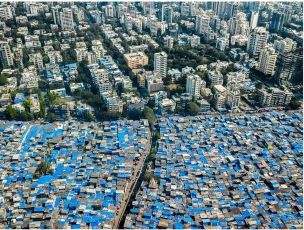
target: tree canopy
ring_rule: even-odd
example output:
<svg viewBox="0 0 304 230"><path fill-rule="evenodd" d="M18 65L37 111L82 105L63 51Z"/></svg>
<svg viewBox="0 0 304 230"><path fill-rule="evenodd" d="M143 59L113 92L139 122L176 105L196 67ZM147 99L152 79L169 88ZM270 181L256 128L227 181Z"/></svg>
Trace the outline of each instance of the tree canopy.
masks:
<svg viewBox="0 0 304 230"><path fill-rule="evenodd" d="M5 75L1 75L0 78L0 86L3 86L7 84L8 82L8 80L6 76Z"/></svg>
<svg viewBox="0 0 304 230"><path fill-rule="evenodd" d="M198 114L199 110L200 112L200 107L194 102L189 102L187 105L186 110L190 115L194 115Z"/></svg>
<svg viewBox="0 0 304 230"><path fill-rule="evenodd" d="M148 121L150 125L151 128L154 124L156 120L156 117L154 112L153 109L149 108L151 107L145 106L144 111L144 116Z"/></svg>

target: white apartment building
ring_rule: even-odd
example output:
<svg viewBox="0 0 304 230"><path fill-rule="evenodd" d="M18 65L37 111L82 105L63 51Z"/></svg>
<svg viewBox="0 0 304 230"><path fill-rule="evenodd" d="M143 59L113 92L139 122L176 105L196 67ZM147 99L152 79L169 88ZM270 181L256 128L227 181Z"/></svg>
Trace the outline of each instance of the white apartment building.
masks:
<svg viewBox="0 0 304 230"><path fill-rule="evenodd" d="M43 64L43 60L42 56L40 52L32 54L29 54L29 61L33 63L37 70L38 69L39 71L43 70L44 66Z"/></svg>
<svg viewBox="0 0 304 230"><path fill-rule="evenodd" d="M224 50L229 47L229 39L225 37L219 37L221 38L217 38L216 41L216 48L222 51L226 51Z"/></svg>
<svg viewBox="0 0 304 230"><path fill-rule="evenodd" d="M72 9L67 8L63 8L63 10L64 11L60 12L60 19L62 30L72 31L74 28L73 13Z"/></svg>
<svg viewBox="0 0 304 230"><path fill-rule="evenodd" d="M271 88L268 90L263 89L259 90L259 102L261 106L266 107L282 106L287 105L289 104L293 96L292 92L285 90L281 90L277 88Z"/></svg>
<svg viewBox="0 0 304 230"><path fill-rule="evenodd" d="M275 69L276 65L277 55L274 48L269 46L267 46L262 50L260 54L259 61L258 70L265 74L265 75L269 75L273 76L275 73Z"/></svg>
<svg viewBox="0 0 304 230"><path fill-rule="evenodd" d="M190 46L194 48L195 47L199 46L200 44L200 37L196 35L192 35L191 37L190 35Z"/></svg>
<svg viewBox="0 0 304 230"><path fill-rule="evenodd" d="M240 90L232 90L230 91L231 90L227 91L227 99L226 103L230 109L234 109L238 108L240 101Z"/></svg>
<svg viewBox="0 0 304 230"><path fill-rule="evenodd" d="M260 54L261 50L263 50L267 43L268 36L268 32L265 27L257 27L250 33L247 47L247 52L252 56L257 56Z"/></svg>
<svg viewBox="0 0 304 230"><path fill-rule="evenodd" d="M37 74L36 70L34 66L30 66L29 68L24 69L24 70L21 77L20 82L19 88L21 89L25 89L38 88L38 82L39 78Z"/></svg>
<svg viewBox="0 0 304 230"><path fill-rule="evenodd" d="M26 48L36 48L41 47L41 43L39 39L39 36L37 35L26 35L25 38L25 44Z"/></svg>
<svg viewBox="0 0 304 230"><path fill-rule="evenodd" d="M275 40L274 45L274 49L275 49L277 53L285 53L293 51L296 49L297 45L295 41L289 38L286 38L282 40Z"/></svg>
<svg viewBox="0 0 304 230"><path fill-rule="evenodd" d="M224 86L220 85L215 85L213 88L214 93L213 97L213 101L214 107L218 110L224 109L225 108L226 98L226 88Z"/></svg>
<svg viewBox="0 0 304 230"><path fill-rule="evenodd" d="M186 92L193 96L198 97L200 96L201 89L203 86L203 81L198 75L194 75L192 74L187 77L186 86Z"/></svg>
<svg viewBox="0 0 304 230"><path fill-rule="evenodd" d="M210 83L210 85L211 87L217 85L223 85L223 77L222 73L219 70L215 69L217 70L209 71L208 72L208 76Z"/></svg>
<svg viewBox="0 0 304 230"><path fill-rule="evenodd" d="M75 50L77 62L79 62L83 60L86 60L87 59L87 55L88 53L87 48L81 47L83 48L75 48Z"/></svg>
<svg viewBox="0 0 304 230"><path fill-rule="evenodd" d="M247 80L247 75L243 72L229 72L229 74L228 72L226 76L227 78L227 84L229 84L231 82L235 82L238 86L246 82Z"/></svg>
<svg viewBox="0 0 304 230"><path fill-rule="evenodd" d="M171 36L168 35L163 38L164 42L164 46L170 48L170 49L173 48L174 42L174 38Z"/></svg>
<svg viewBox="0 0 304 230"><path fill-rule="evenodd" d="M13 55L10 48L9 43L6 41L0 41L0 62L2 63L4 67L8 67L13 65L14 63L13 59Z"/></svg>
<svg viewBox="0 0 304 230"><path fill-rule="evenodd" d="M93 82L97 87L98 89L100 94L108 93L112 93L112 85L110 81L109 82L109 77L107 71L104 69L92 69L91 71L90 69L92 80L93 78Z"/></svg>
<svg viewBox="0 0 304 230"><path fill-rule="evenodd" d="M61 63L63 61L60 51L48 51L47 54L49 58L51 63Z"/></svg>
<svg viewBox="0 0 304 230"><path fill-rule="evenodd" d="M13 18L14 14L14 7L10 5L0 5L0 19L6 20L11 19Z"/></svg>
<svg viewBox="0 0 304 230"><path fill-rule="evenodd" d="M210 24L210 17L204 14L200 15L198 15L196 16L195 31L199 34L208 33L210 29L209 22Z"/></svg>
<svg viewBox="0 0 304 230"><path fill-rule="evenodd" d="M158 75L163 78L166 77L167 71L167 54L165 52L161 52L159 53L155 53L154 56L154 72Z"/></svg>
<svg viewBox="0 0 304 230"><path fill-rule="evenodd" d="M259 12L252 11L251 13L250 22L250 30L252 30L256 28L258 23L259 16Z"/></svg>

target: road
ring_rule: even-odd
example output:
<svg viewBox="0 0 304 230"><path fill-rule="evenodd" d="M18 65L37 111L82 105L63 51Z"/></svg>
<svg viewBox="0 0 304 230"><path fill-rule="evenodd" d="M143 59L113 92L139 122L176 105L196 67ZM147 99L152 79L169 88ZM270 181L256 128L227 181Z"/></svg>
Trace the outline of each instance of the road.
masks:
<svg viewBox="0 0 304 230"><path fill-rule="evenodd" d="M133 173L126 188L126 192L124 194L124 198L123 196L122 202L119 209L114 221L112 228L114 229L118 229L123 216L127 206L129 202L129 200L133 192L135 186L142 172L143 167L146 159L149 154L150 154L151 146L151 134L150 132L148 139L149 141L146 150L142 156L140 157L139 162L136 162L136 165Z"/></svg>
<svg viewBox="0 0 304 230"><path fill-rule="evenodd" d="M29 125L28 123L28 125L25 132L24 136L20 144L20 146L21 148L23 144L27 137L27 136L33 125L31 124Z"/></svg>

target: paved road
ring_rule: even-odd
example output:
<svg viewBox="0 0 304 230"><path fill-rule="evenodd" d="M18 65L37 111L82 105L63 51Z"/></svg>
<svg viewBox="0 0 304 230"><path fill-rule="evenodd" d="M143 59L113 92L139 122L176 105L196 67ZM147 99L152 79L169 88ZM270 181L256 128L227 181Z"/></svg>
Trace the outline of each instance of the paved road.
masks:
<svg viewBox="0 0 304 230"><path fill-rule="evenodd" d="M142 156L140 157L139 162L137 162L135 167L133 176L130 179L128 184L126 188L126 192L124 194L124 198L123 196L122 202L119 209L113 224L113 229L118 229L123 216L127 206L130 198L133 192L135 186L140 176L147 156L149 155L151 147L151 132L148 138L150 140L148 143L146 150Z"/></svg>
<svg viewBox="0 0 304 230"><path fill-rule="evenodd" d="M31 124L32 125L27 125L27 127L24 135L22 140L20 144L20 146L22 146L27 137L27 136L33 125Z"/></svg>

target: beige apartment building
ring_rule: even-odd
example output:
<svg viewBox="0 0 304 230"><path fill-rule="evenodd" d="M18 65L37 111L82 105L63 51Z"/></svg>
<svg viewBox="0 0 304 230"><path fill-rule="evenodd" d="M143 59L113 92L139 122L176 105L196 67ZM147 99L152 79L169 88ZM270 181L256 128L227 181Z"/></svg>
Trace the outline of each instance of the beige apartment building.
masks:
<svg viewBox="0 0 304 230"><path fill-rule="evenodd" d="M142 67L148 64L148 56L142 52L135 52L137 53L132 53L124 54L124 58L126 61L129 68L133 70L133 69L137 69Z"/></svg>

